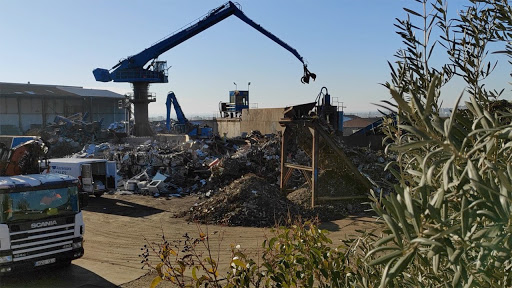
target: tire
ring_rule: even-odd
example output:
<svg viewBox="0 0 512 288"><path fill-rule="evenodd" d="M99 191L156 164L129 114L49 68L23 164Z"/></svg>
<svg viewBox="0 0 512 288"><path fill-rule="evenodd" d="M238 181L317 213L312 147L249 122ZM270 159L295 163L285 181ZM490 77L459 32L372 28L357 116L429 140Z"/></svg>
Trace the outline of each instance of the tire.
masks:
<svg viewBox="0 0 512 288"><path fill-rule="evenodd" d="M98 192L94 193L94 196L98 197L98 198L102 196L104 193L105 192Z"/></svg>

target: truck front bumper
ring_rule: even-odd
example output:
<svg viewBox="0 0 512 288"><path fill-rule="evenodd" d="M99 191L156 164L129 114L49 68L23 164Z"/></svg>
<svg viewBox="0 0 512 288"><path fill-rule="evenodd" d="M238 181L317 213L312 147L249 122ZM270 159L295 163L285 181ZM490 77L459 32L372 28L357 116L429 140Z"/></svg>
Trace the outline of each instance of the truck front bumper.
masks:
<svg viewBox="0 0 512 288"><path fill-rule="evenodd" d="M56 266L62 265L66 265L70 264L72 260L77 259L82 257L84 253L84 250L82 246L82 242L79 241L80 245L74 245L73 249L69 251L63 252L35 258L19 261L8 261L0 264L0 276L30 271L35 269L39 269Z"/></svg>

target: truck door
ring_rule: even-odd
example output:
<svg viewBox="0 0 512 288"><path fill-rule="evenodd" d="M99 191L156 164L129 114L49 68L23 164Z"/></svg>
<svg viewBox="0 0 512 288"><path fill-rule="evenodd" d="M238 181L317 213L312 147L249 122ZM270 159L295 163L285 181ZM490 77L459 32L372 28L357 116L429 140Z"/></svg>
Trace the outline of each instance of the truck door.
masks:
<svg viewBox="0 0 512 288"><path fill-rule="evenodd" d="M110 189L114 189L114 191L117 187L117 174L116 161L107 161L106 178L107 176L107 188Z"/></svg>
<svg viewBox="0 0 512 288"><path fill-rule="evenodd" d="M84 164L82 165L81 166L82 188L84 192L94 193L93 179L92 174L91 164Z"/></svg>

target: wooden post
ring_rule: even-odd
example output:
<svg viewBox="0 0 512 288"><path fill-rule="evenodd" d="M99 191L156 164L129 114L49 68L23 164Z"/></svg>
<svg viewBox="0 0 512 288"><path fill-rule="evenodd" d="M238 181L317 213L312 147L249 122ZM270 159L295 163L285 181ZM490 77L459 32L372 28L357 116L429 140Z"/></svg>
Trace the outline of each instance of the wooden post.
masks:
<svg viewBox="0 0 512 288"><path fill-rule="evenodd" d="M283 192L286 186L287 179L286 175L287 167L285 166L287 158L287 143L289 139L290 130L289 128L288 130L286 125L283 130L281 142L281 160L280 158L281 163L280 168L281 168L280 187L280 188Z"/></svg>
<svg viewBox="0 0 512 288"><path fill-rule="evenodd" d="M316 127L310 127L309 129L312 135L312 181L311 179L312 185L312 189L311 207L314 208L315 204L315 200L316 194L318 187L318 170L319 148L319 134L317 131Z"/></svg>

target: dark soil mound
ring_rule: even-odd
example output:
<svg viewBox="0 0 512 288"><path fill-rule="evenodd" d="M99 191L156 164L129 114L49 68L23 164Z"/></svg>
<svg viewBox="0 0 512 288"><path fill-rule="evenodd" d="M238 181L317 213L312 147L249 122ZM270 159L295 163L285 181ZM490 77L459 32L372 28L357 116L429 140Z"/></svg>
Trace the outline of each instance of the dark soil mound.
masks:
<svg viewBox="0 0 512 288"><path fill-rule="evenodd" d="M269 227L278 224L282 224L289 219L293 219L302 215L300 207L296 204L287 199L276 185L269 184L265 179L252 174L246 174L246 175L220 190L214 196L199 204L191 208L192 209L188 220L211 224L221 224L233 226Z"/></svg>

